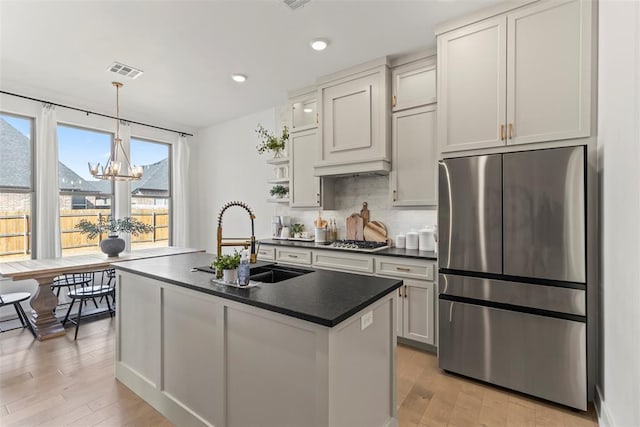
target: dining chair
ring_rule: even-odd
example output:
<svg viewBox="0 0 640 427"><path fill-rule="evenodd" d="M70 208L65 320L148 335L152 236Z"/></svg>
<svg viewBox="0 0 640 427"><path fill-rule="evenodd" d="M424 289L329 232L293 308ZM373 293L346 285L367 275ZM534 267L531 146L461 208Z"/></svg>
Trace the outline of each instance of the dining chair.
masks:
<svg viewBox="0 0 640 427"><path fill-rule="evenodd" d="M18 292L16 293L11 293L0 295L0 308L9 305L13 305L15 309L19 319L23 327L28 329L32 333L35 338L36 334L32 324L29 320L21 305L21 302L31 299L31 294L27 292Z"/></svg>
<svg viewBox="0 0 640 427"><path fill-rule="evenodd" d="M114 308L109 300L110 296L115 304L115 269L109 269L93 272L93 279L90 284L83 286L77 286L71 289L67 294L71 301L63 322L63 327L68 320L76 325L74 340L76 340L82 316L82 311L83 303L88 299L92 299L95 304L96 298L105 298L108 309L108 312L111 318L115 312ZM72 309L76 301L79 301L78 311L77 316L75 321L69 318ZM100 312L95 314L101 314L104 312Z"/></svg>

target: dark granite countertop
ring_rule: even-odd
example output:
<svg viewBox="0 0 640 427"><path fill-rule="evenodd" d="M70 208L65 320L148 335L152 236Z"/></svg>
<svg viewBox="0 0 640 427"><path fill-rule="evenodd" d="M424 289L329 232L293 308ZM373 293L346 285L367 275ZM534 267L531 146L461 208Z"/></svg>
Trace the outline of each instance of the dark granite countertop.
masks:
<svg viewBox="0 0 640 427"><path fill-rule="evenodd" d="M211 283L212 274L199 271L191 271L193 267L208 266L215 255L203 253L195 253L148 259L116 262L112 265L118 269L176 285L276 312L329 327L334 326L401 286L403 281L348 273L320 270L276 283L265 283L258 286L244 289ZM273 264L268 262L260 262L251 265L252 269Z"/></svg>
<svg viewBox="0 0 640 427"><path fill-rule="evenodd" d="M332 248L327 248L328 244L320 243L289 240L260 239L259 242L264 245L278 246L301 247L315 249L325 249L333 251L340 251L360 253L382 256L404 257L405 258L422 259L436 261L437 257L436 253L432 251L423 251L407 249L393 248L383 249L375 252L367 251L362 251L346 249Z"/></svg>

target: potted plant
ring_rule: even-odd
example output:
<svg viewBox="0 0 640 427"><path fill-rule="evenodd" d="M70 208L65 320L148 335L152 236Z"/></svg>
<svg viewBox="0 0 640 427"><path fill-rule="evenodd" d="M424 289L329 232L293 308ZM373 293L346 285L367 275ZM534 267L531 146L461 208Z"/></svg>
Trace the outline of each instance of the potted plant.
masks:
<svg viewBox="0 0 640 427"><path fill-rule="evenodd" d="M291 232L295 238L300 238L302 237L302 233L304 230L304 224L301 224L298 223L291 225Z"/></svg>
<svg viewBox="0 0 640 427"><path fill-rule="evenodd" d="M274 158L280 157L284 149L289 138L289 129L285 125L280 138L270 133L259 123L258 126L255 130L262 139L262 142L256 147L259 154L263 154L265 152L274 152Z"/></svg>
<svg viewBox="0 0 640 427"><path fill-rule="evenodd" d="M282 198L286 195L287 195L289 191L288 187L287 187L280 185L276 185L271 188L270 192L271 196L273 196L277 198Z"/></svg>
<svg viewBox="0 0 640 427"><path fill-rule="evenodd" d="M116 219L105 216L99 218L98 222L94 223L82 218L75 228L80 230L80 234L88 234L88 238L92 239L104 233L108 233L108 238L100 240L100 245L101 251L111 257L118 257L119 253L125 249L125 241L119 237L119 233L128 233L137 236L142 233L147 233L153 231L153 226L131 217L127 217Z"/></svg>
<svg viewBox="0 0 640 427"><path fill-rule="evenodd" d="M213 261L211 265L217 272L222 271L223 275L222 276L225 283L237 283L237 268L239 267L241 259L241 254L235 250L234 254L221 255L221 256Z"/></svg>

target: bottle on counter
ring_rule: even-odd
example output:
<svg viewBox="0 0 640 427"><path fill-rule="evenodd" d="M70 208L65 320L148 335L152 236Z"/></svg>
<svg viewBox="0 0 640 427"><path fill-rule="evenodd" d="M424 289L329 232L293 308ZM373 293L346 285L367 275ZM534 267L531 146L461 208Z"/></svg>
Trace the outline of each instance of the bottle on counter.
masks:
<svg viewBox="0 0 640 427"><path fill-rule="evenodd" d="M330 228L330 241L337 241L338 239L337 233L338 234L337 226L335 218L333 218L331 219Z"/></svg>
<svg viewBox="0 0 640 427"><path fill-rule="evenodd" d="M248 286L250 279L250 268L249 259L248 255L247 250L241 250L241 259L240 264L238 268L238 286Z"/></svg>

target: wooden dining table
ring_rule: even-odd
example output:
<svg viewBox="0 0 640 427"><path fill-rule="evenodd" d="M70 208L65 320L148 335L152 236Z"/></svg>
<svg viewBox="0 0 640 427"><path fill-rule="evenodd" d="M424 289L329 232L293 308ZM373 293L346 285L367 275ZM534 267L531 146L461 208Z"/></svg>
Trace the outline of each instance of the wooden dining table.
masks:
<svg viewBox="0 0 640 427"><path fill-rule="evenodd" d="M205 251L200 249L173 247L160 247L136 250L121 254L117 257L108 257L101 253L71 256L47 259L31 260L0 263L0 276L12 279L13 281L33 279L37 281L38 285L37 291L31 299L30 304L32 308L31 319L38 340L44 340L65 335L65 329L55 315L54 310L58 303L58 299L51 287L55 277L65 274L96 271L104 269L116 262L174 255Z"/></svg>

